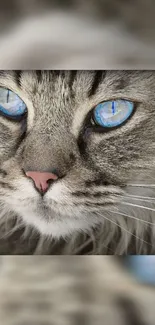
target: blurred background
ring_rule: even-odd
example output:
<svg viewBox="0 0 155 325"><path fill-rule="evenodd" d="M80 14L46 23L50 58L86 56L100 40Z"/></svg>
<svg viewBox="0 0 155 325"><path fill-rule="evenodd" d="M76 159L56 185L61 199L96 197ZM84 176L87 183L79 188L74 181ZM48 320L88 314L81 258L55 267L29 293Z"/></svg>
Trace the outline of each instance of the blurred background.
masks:
<svg viewBox="0 0 155 325"><path fill-rule="evenodd" d="M0 0L0 69L155 69L155 0L56 0Z"/></svg>
<svg viewBox="0 0 155 325"><path fill-rule="evenodd" d="M154 325L155 313L155 256L134 256L119 258L120 257L98 256L70 256L63 257L59 256L4 256L0 258L0 320L3 325L101 325Z"/></svg>

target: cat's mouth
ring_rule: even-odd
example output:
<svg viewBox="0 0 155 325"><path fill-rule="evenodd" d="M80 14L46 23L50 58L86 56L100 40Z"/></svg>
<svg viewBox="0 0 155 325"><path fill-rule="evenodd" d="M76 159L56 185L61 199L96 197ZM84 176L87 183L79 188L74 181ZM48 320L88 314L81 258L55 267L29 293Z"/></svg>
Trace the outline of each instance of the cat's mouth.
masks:
<svg viewBox="0 0 155 325"><path fill-rule="evenodd" d="M61 215L69 214L79 210L85 212L91 211L90 212L96 211L102 208L119 204L121 199L122 193L102 193L99 195L92 195L94 194L89 195L82 193L81 197L78 195L76 196L71 193L59 193L59 197L55 190L54 190L53 193L48 193L43 196L40 195L36 192L34 196L27 193L29 195L23 195L23 199L21 196L21 193L17 192L14 193L13 198L9 194L9 197L5 196L5 202L12 206L15 211L17 210L34 212L40 215L47 216L56 214ZM34 192L30 193L34 195Z"/></svg>
<svg viewBox="0 0 155 325"><path fill-rule="evenodd" d="M39 195L32 187L29 183L27 187L20 186L20 191L19 188L4 197L4 203L9 212L11 209L14 214L23 220L25 224L33 227L41 233L46 235L50 235L56 238L64 237L70 235L74 232L89 231L107 219L109 220L109 213L106 217L106 213L111 205L115 205L119 201L118 194L120 195L120 190L116 188L108 192L101 193L95 197L91 191L91 195L87 195L87 193L81 192L80 193L76 192L76 195L72 195L73 189L68 188L66 185L56 185L48 192L43 196Z"/></svg>

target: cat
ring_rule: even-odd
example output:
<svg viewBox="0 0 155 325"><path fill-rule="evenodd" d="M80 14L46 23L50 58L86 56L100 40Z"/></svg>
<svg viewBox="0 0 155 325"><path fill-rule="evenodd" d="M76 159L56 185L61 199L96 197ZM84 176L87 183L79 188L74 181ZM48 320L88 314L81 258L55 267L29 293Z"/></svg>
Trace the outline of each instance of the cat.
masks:
<svg viewBox="0 0 155 325"><path fill-rule="evenodd" d="M155 184L154 180L155 158L154 106L155 102L155 71L103 71L0 71L0 229L0 254L7 254L133 254L155 254L155 215L154 198ZM114 105L118 105L110 123L116 123L106 125L107 117L103 115L106 122L102 123L102 115L110 103L110 99ZM9 115L9 109L2 111L6 101L6 89L10 90L12 96L18 96L19 104L10 101L13 116ZM22 110L20 115L16 116L17 108ZM118 115L121 123L117 125Z"/></svg>
<svg viewBox="0 0 155 325"><path fill-rule="evenodd" d="M132 1L124 0L79 0L50 0L34 0L28 3L23 0L6 0L0 2L0 28L1 32L0 37L1 44L0 59L0 69L154 69L155 65L155 25L154 21L155 9L155 4L153 0L136 0Z"/></svg>
<svg viewBox="0 0 155 325"><path fill-rule="evenodd" d="M1 275L0 280L0 316L2 325L20 325L30 324L37 325L83 325L99 325L103 324L108 325L154 325L155 311L154 312L155 296L155 288L136 280L136 277L124 265L121 261L110 257L93 256L89 257L49 257L45 256L39 257L21 257L17 256L11 257L6 256L1 258L0 271ZM149 269L151 261L146 261Z"/></svg>

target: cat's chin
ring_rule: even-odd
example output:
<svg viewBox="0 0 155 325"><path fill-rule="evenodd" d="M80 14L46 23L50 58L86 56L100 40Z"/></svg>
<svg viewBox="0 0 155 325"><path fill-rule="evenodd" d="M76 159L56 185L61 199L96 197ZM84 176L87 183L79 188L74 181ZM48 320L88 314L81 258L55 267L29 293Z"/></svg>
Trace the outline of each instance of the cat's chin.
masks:
<svg viewBox="0 0 155 325"><path fill-rule="evenodd" d="M93 217L88 218L75 218L74 216L70 217L66 216L61 216L61 218L56 216L53 218L48 218L42 215L41 215L34 213L30 213L29 215L23 212L22 216L23 222L24 220L25 225L28 225L32 227L38 232L43 235L54 238L55 239L66 238L72 235L76 232L90 232L92 227L98 226L97 225L99 221L100 220L96 221L95 217L93 221Z"/></svg>
<svg viewBox="0 0 155 325"><path fill-rule="evenodd" d="M41 204L41 202L37 200L34 204L17 204L10 206L14 216L15 214L21 220L25 227L29 226L37 232L42 235L50 237L54 239L59 239L63 238L66 239L72 235L77 232L81 233L82 232L86 233L90 232L92 228L97 226L99 223L99 219L94 215L84 211L77 207L77 208L69 206L64 206L57 204L57 208L53 208L49 205ZM7 215L7 207L5 213Z"/></svg>

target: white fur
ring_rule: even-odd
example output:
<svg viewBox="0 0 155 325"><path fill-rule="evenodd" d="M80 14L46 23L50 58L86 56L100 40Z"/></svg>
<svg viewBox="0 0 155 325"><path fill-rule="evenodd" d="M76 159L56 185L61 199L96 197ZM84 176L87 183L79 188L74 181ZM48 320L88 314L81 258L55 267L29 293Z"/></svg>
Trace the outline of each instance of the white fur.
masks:
<svg viewBox="0 0 155 325"><path fill-rule="evenodd" d="M82 211L80 211L80 207L76 208L70 203L69 206L67 202L71 200L69 193L66 186L62 184L57 184L53 185L52 189L45 194L43 202L40 196L33 187L29 180L22 179L21 181L16 181L15 183L17 190L10 196L6 196L3 198L6 212L9 206L9 210L13 211L22 218L25 224L33 227L43 235L50 236L52 240L52 238L60 239L61 237L65 238L65 237L75 233L76 231L81 232L89 232L95 225L99 223L99 218L95 218L94 216L84 216Z"/></svg>

